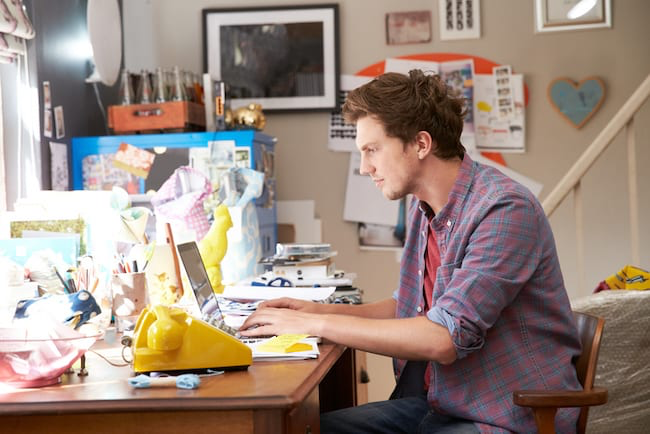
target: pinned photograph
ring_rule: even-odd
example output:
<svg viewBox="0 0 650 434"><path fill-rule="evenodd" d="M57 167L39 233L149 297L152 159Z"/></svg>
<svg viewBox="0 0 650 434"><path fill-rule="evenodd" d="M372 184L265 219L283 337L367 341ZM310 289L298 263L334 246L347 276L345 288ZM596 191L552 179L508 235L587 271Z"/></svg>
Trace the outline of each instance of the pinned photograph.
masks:
<svg viewBox="0 0 650 434"><path fill-rule="evenodd" d="M235 140L216 140L207 142L210 155L210 163L218 168L227 168L235 166Z"/></svg>
<svg viewBox="0 0 650 434"><path fill-rule="evenodd" d="M54 116L55 120L56 138L58 139L63 138L65 135L64 112L62 106L54 107Z"/></svg>
<svg viewBox="0 0 650 434"><path fill-rule="evenodd" d="M250 160L250 148L243 146L241 147L235 147L235 167L242 168L250 168L251 161Z"/></svg>
<svg viewBox="0 0 650 434"><path fill-rule="evenodd" d="M44 109L43 122L43 133L44 137L51 138L52 138L53 130L53 122L52 111L48 109Z"/></svg>
<svg viewBox="0 0 650 434"><path fill-rule="evenodd" d="M147 178L155 159L155 154L146 150L138 148L122 141L114 157L113 164L116 167L124 170L137 176L145 179Z"/></svg>
<svg viewBox="0 0 650 434"><path fill-rule="evenodd" d="M50 82L48 81L43 81L43 104L45 109L50 109L52 108L51 103L51 95Z"/></svg>
<svg viewBox="0 0 650 434"><path fill-rule="evenodd" d="M493 66L493 72L494 82L496 86L496 93L498 97L497 103L498 105L498 113L501 118L510 118L514 113L514 102L512 98L513 92L511 81L512 70L510 65Z"/></svg>

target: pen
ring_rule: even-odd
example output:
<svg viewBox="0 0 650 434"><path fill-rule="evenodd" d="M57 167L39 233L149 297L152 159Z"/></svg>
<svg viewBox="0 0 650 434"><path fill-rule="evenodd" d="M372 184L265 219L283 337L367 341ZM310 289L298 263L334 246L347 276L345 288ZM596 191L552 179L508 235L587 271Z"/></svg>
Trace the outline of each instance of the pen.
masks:
<svg viewBox="0 0 650 434"><path fill-rule="evenodd" d="M58 278L62 284L66 293L71 293L70 289L65 281L55 266L53 268Z"/></svg>

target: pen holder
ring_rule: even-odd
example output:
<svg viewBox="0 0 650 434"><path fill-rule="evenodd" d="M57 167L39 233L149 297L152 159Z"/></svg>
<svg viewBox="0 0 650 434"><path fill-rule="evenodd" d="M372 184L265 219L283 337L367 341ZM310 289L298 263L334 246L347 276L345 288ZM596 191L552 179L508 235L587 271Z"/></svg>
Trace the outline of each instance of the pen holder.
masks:
<svg viewBox="0 0 650 434"><path fill-rule="evenodd" d="M113 274L111 278L111 285L113 296L113 311L115 318L117 330L121 332L134 326L139 315L148 303L147 281L145 272L134 272L132 273L123 273Z"/></svg>

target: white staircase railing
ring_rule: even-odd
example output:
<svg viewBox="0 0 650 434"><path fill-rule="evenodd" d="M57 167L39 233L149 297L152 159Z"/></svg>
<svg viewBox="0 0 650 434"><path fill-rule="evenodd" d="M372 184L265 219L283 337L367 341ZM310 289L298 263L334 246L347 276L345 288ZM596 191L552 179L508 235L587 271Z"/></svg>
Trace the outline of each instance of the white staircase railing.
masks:
<svg viewBox="0 0 650 434"><path fill-rule="evenodd" d="M580 157L544 200L542 204L547 216L551 215L567 196L572 191L574 196L574 210L576 222L577 260L578 285L581 291L585 286L584 243L583 210L581 186L581 180L595 162L607 148L622 129L626 129L627 152L628 156L627 161L630 226L631 252L632 261L636 265L640 265L639 221L635 134L634 127L634 118L636 114L650 96L650 74L642 83Z"/></svg>

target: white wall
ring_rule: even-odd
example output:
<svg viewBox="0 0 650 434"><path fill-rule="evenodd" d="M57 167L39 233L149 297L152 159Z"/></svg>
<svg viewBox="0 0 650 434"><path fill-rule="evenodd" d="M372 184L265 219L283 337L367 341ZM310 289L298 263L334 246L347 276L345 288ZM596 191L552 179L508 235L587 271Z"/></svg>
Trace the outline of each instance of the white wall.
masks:
<svg viewBox="0 0 650 434"><path fill-rule="evenodd" d="M481 39L441 42L437 30L437 2L433 0L413 0L400 3L388 0L340 0L341 73L352 74L387 57L419 53L450 52L471 54L512 66L517 73L524 73L530 96L527 112L527 150L525 154L504 156L510 167L544 184L543 198L582 153L650 71L650 56L648 51L650 2L643 0L612 0L613 27L609 29L534 34L533 0L494 0L481 2ZM365 300L372 301L390 296L398 280L398 264L393 253L360 251L356 238L356 226L342 220L348 158L346 154L329 152L326 146L328 113L307 113L303 114L267 114L266 132L278 137L276 160L278 189L277 198L281 200L315 199L317 213L323 224L323 239L332 244L339 253L337 264L359 274L358 285L365 290ZM571 198L551 218L568 289L572 298L587 294L598 282L630 261L626 190L625 145L619 137L583 182L585 196L585 214L595 218L587 220L587 289L576 291L574 227ZM152 55L164 68L175 65L195 71L202 69L201 9L258 6L268 2L245 0L179 2L174 0L125 0L126 4L139 1L147 3L155 23L152 34L155 42ZM576 130L556 114L547 101L546 89L552 79L563 76L578 80L594 74L606 83L606 98L598 113L580 130ZM385 42L385 14L391 11L432 10L433 42L423 44L387 46ZM636 120L641 222L650 214L650 171L644 169L650 166L649 125L650 109L645 108ZM385 399L393 385L389 359L373 356L369 360L370 377L369 394L371 400ZM642 260L640 265L650 269L650 233L646 226L641 230ZM286 1L278 0L267 4L319 4L321 0Z"/></svg>

